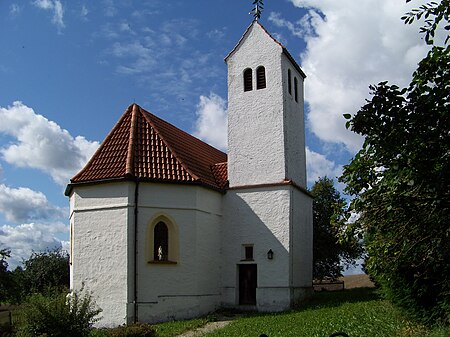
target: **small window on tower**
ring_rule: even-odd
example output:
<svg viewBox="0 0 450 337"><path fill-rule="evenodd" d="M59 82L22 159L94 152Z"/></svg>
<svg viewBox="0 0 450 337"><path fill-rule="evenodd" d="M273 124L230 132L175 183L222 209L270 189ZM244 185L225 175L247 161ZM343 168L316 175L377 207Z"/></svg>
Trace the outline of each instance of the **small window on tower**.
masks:
<svg viewBox="0 0 450 337"><path fill-rule="evenodd" d="M248 68L244 71L243 75L244 77L244 91L250 91L253 89L252 86L252 69Z"/></svg>
<svg viewBox="0 0 450 337"><path fill-rule="evenodd" d="M298 102L298 81L296 77L294 77L294 87L295 101Z"/></svg>
<svg viewBox="0 0 450 337"><path fill-rule="evenodd" d="M291 71L289 68L288 73L288 92L291 96L292 94L292 90L291 75Z"/></svg>
<svg viewBox="0 0 450 337"><path fill-rule="evenodd" d="M254 248L252 244L246 244L242 246L243 248L243 261L253 261L254 259L253 248Z"/></svg>
<svg viewBox="0 0 450 337"><path fill-rule="evenodd" d="M257 89L261 89L266 88L266 84L265 67L263 66L259 66L256 71L257 81Z"/></svg>

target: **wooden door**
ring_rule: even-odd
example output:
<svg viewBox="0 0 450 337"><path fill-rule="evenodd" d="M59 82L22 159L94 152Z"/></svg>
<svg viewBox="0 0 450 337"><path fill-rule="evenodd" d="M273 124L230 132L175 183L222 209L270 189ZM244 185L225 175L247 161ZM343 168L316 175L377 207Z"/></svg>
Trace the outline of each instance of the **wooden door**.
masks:
<svg viewBox="0 0 450 337"><path fill-rule="evenodd" d="M257 277L257 264L244 264L239 266L239 305L256 305L256 299Z"/></svg>

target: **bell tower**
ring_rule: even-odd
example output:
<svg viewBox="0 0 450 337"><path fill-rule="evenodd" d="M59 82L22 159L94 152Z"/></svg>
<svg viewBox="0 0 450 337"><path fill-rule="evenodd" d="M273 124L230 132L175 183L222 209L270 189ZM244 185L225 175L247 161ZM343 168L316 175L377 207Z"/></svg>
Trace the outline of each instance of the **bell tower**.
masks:
<svg viewBox="0 0 450 337"><path fill-rule="evenodd" d="M222 295L224 306L250 307L262 311L287 310L312 292L312 197L306 189L306 174L303 82L306 76L286 49L266 31L256 19L248 28L236 46L225 59L228 66L228 173L229 187L224 197L224 223L222 245L224 264L222 268Z"/></svg>
<svg viewBox="0 0 450 337"><path fill-rule="evenodd" d="M268 33L260 23L255 19L236 46L225 59L228 66L228 174L230 187L247 185L279 183L285 181L290 181L306 189L306 179L303 84L305 75L286 49Z"/></svg>

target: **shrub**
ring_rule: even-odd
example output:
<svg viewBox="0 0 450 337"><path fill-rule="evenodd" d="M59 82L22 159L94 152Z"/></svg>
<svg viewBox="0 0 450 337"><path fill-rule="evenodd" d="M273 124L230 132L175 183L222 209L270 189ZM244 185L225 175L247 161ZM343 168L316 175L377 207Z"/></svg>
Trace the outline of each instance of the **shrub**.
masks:
<svg viewBox="0 0 450 337"><path fill-rule="evenodd" d="M100 319L97 317L101 311L95 303L90 293L82 293L73 292L68 295L64 293L55 293L48 297L38 294L31 296L23 312L23 324L19 336L25 337L40 336L44 335L48 337L81 337L88 336L93 324Z"/></svg>
<svg viewBox="0 0 450 337"><path fill-rule="evenodd" d="M157 335L155 329L149 324L138 323L131 325L126 326L122 326L112 329L108 330L107 337L156 337Z"/></svg>

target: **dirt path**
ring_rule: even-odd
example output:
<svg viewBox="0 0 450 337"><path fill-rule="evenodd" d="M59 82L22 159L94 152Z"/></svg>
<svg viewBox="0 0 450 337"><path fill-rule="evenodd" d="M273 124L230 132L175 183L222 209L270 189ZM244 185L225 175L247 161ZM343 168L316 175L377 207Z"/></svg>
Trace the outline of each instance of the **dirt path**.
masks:
<svg viewBox="0 0 450 337"><path fill-rule="evenodd" d="M231 320L224 320L226 321L222 321L212 322L208 323L204 326L203 327L188 331L180 335L176 336L177 337L198 337L203 336L208 333L218 329L220 329L231 323Z"/></svg>

